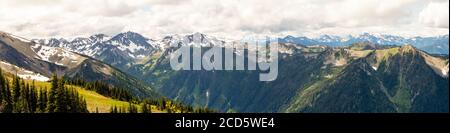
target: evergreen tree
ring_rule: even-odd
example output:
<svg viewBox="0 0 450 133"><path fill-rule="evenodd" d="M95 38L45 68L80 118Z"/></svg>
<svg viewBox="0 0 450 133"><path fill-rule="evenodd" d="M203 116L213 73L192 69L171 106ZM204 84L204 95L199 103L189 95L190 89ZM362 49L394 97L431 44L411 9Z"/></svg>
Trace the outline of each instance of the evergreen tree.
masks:
<svg viewBox="0 0 450 133"><path fill-rule="evenodd" d="M87 108L87 103L85 99L83 97L83 99L80 104L83 106L80 107L80 111L78 112L83 113L89 113L88 109Z"/></svg>
<svg viewBox="0 0 450 133"><path fill-rule="evenodd" d="M142 113L148 113L148 109L146 103L142 103L142 108L141 106L142 110Z"/></svg>
<svg viewBox="0 0 450 133"><path fill-rule="evenodd" d="M167 101L164 99L162 103L163 110L167 109L168 105L167 107Z"/></svg>
<svg viewBox="0 0 450 133"><path fill-rule="evenodd" d="M51 113L55 112L56 106L56 98L58 91L59 87L58 86L58 81L57 76L58 75L54 74L51 81L51 87L49 91L47 104L47 108L46 111L50 113Z"/></svg>
<svg viewBox="0 0 450 133"><path fill-rule="evenodd" d="M21 89L20 84L20 80L18 76L16 76L18 75L14 76L12 84L13 94L13 102L18 102L20 97L20 87Z"/></svg>
<svg viewBox="0 0 450 133"><path fill-rule="evenodd" d="M59 80L58 80L57 84L58 84L56 93L55 102L55 112L67 112L66 104L67 105L65 102L66 95L65 90L64 81L65 80L61 79Z"/></svg>
<svg viewBox="0 0 450 133"><path fill-rule="evenodd" d="M137 113L137 108L130 102L129 101L129 106L128 113Z"/></svg>
<svg viewBox="0 0 450 133"><path fill-rule="evenodd" d="M44 113L42 112L46 112L47 102L47 91L46 91L47 89L45 88L43 89L41 89L39 93L39 99L37 103L38 109L38 111Z"/></svg>
<svg viewBox="0 0 450 133"><path fill-rule="evenodd" d="M76 112L80 109L78 103L79 105L79 103L75 101L79 101L78 94L73 88L69 88L70 91L66 91L66 97L63 99L67 99L64 101L68 102L67 112L72 112L70 113Z"/></svg>
<svg viewBox="0 0 450 133"><path fill-rule="evenodd" d="M34 81L33 81L29 91L29 102L28 100L29 104L30 112L32 113L36 112L37 106L37 99L38 95L36 90Z"/></svg>
<svg viewBox="0 0 450 133"><path fill-rule="evenodd" d="M7 84L8 84L3 74L3 72L1 68L0 69L0 113L3 112L8 112L6 111L7 109L8 104L7 102L8 96L7 98L8 93L10 93L7 88Z"/></svg>
<svg viewBox="0 0 450 133"><path fill-rule="evenodd" d="M113 113L119 113L118 108L117 110L117 106L114 105L113 109Z"/></svg>
<svg viewBox="0 0 450 133"><path fill-rule="evenodd" d="M149 105L145 102L143 102L142 105L141 109L142 107L142 113L151 113L151 106Z"/></svg>
<svg viewBox="0 0 450 133"><path fill-rule="evenodd" d="M26 81L22 80L20 82L20 89L19 93L20 95L18 100L19 100L15 105L15 112L20 113L30 113L29 99L28 100L29 94L29 86L24 82Z"/></svg>
<svg viewBox="0 0 450 133"><path fill-rule="evenodd" d="M20 98L18 103L15 107L15 112L18 113L30 113L29 105L25 98Z"/></svg>
<svg viewBox="0 0 450 133"><path fill-rule="evenodd" d="M21 93L20 98L21 99L22 99L26 101L30 100L28 99L29 97L29 85L24 82L26 81L22 80L21 81L20 85L21 83L20 95Z"/></svg>
<svg viewBox="0 0 450 133"><path fill-rule="evenodd" d="M6 83L4 76L3 77L3 72L1 68L0 69L0 107L1 105L1 104L7 92L6 91L6 87L5 83L6 85L5 81Z"/></svg>
<svg viewBox="0 0 450 133"><path fill-rule="evenodd" d="M112 105L110 108L110 113L114 113L114 109Z"/></svg>
<svg viewBox="0 0 450 133"><path fill-rule="evenodd" d="M1 103L0 108L0 112L7 113L12 113L13 111L13 104L11 96L11 92L9 88L10 88L8 80L5 79L5 92L7 92L3 94L4 96L2 101L0 101Z"/></svg>

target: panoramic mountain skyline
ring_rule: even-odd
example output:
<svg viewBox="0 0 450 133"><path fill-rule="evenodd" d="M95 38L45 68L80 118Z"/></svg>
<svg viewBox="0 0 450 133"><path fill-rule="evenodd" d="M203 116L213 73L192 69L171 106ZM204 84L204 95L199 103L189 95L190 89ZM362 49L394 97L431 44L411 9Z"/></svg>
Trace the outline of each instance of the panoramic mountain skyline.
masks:
<svg viewBox="0 0 450 133"><path fill-rule="evenodd" d="M259 71L213 71L203 70L195 71L173 70L170 65L171 53L185 45L201 46L205 50L216 46L228 50L232 50L224 42L207 35L199 33L184 36L170 36L158 41L147 39L136 32L125 32L106 39L104 35L99 34L86 38L78 38L71 41L57 40L28 40L9 33L2 33L0 37L0 58L2 62L2 69L10 73L16 73L24 79L49 78L54 68L62 74L69 80L83 79L89 81L95 81L99 79L103 82L122 87L136 97L154 97L160 95L181 103L196 107L216 109L221 112L379 112L448 112L448 55L431 55L411 45L380 45L366 41L356 42L349 45L337 47L322 45L305 45L287 42L278 43L279 63L280 67L278 79L268 82L262 82L257 79ZM249 56L238 50L233 52L237 58L241 57L249 61ZM180 47L164 47L179 39L188 39L180 42ZM195 43L193 36L198 36L202 38L202 42ZM84 52L91 53L90 57L77 54ZM250 47L246 51L252 53L256 52ZM429 80L423 81L424 76ZM49 67L36 67L45 65Z"/></svg>
<svg viewBox="0 0 450 133"><path fill-rule="evenodd" d="M135 129L147 131L181 132L200 131L212 132L216 131L233 132L240 130L251 132L271 132L319 130L354 129L361 131L398 128L415 130L448 129L449 99L449 40L449 0L127 0L0 0L0 131L23 129L49 131L82 129L95 129L131 132Z"/></svg>
<svg viewBox="0 0 450 133"><path fill-rule="evenodd" d="M163 49L167 46L163 42L170 38L175 38L179 39L197 34L213 39L215 42L219 41L228 44L241 41L241 42L250 41L249 39L263 39L263 36L255 37L251 37L235 40L223 40L222 37L214 36L197 32L196 33L181 35L175 34L166 36L162 38L154 38L145 36L140 33L129 31L114 35L96 34L87 36L72 38L40 38L28 39L30 40L53 47L64 47L72 51L91 56L98 53L100 49L98 44L112 44L121 48L118 49L130 49L133 53L129 53L124 56L129 55L145 57L145 53L150 54L155 49ZM448 38L448 34L444 35L426 37L422 36L410 37L406 37L384 34L377 34L363 33L358 35L351 35L343 36L329 35L325 34L318 37L312 38L301 36L294 36L290 35L283 37L272 37L272 39L277 39L278 42L285 43L290 43L302 45L322 45L336 47L344 47L359 42L368 42L381 45L395 45L399 46L407 44L410 44L431 54L449 54L448 47L449 47ZM122 41L127 41L124 46L118 44L125 43ZM129 43L134 44L129 47ZM138 54L134 53L136 49Z"/></svg>
<svg viewBox="0 0 450 133"><path fill-rule="evenodd" d="M449 34L449 16L448 12L449 4L448 0L404 0L394 1L384 0L380 1L376 0L361 1L357 0L330 1L326 0L288 0L284 1L268 0L251 0L247 1L227 0L216 1L200 0L146 0L131 2L112 0L82 0L78 1L58 0L38 0L31 2L23 0L0 0L0 30L10 32L27 38L72 37L85 36L100 33L112 35L127 31L134 31L153 38L158 38L173 34L186 34L198 32L225 38L238 39L246 35L266 35L282 37L289 35L314 37L325 34L338 35L356 35L365 32L376 34L390 34L408 37L415 36L435 36Z"/></svg>
<svg viewBox="0 0 450 133"><path fill-rule="evenodd" d="M61 75L64 79L77 85L83 85L85 81L94 83L95 87L103 88L101 84L106 84L122 89L137 100L166 98L189 106L215 109L220 112L448 112L448 14L441 11L448 8L448 1L436 0L425 1L409 0L391 2L385 1L364 1L344 0L339 2L331 1L287 1L279 2L270 0L258 1L224 1L214 2L198 0L141 1L133 3L121 1L105 1L101 0L72 2L63 0L45 0L30 2L18 1L5 1L0 18L9 21L0 21L0 55L1 67L5 72L26 80L51 81L53 74ZM216 63L216 55L208 56L211 50L223 50L237 60L231 67L243 67L245 71L221 71L220 64L211 71L204 63ZM191 71L190 67L180 70L174 68L178 52L185 50L186 46L194 51L185 53L180 57L188 59L192 56L193 64L202 63L199 70ZM270 44L270 69L261 69L260 45L246 45L255 41ZM264 72L276 72L270 80L261 81L258 75ZM111 94L121 91L108 89L96 91L112 98L117 97ZM217 63L226 64L226 60L218 59ZM202 61L196 63L194 57L201 57ZM250 70L252 64L257 64L258 68ZM428 79L426 84L420 84L424 78ZM238 59L248 63L238 64Z"/></svg>

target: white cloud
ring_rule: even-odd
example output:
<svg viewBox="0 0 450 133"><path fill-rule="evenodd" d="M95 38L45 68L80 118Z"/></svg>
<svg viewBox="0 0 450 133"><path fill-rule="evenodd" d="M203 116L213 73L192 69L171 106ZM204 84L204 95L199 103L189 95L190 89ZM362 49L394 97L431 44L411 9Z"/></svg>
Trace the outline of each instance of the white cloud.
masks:
<svg viewBox="0 0 450 133"><path fill-rule="evenodd" d="M449 28L449 1L445 1L447 2L434 2L430 3L425 7L421 13L420 11L419 20L422 24L423 24L427 25L431 27Z"/></svg>
<svg viewBox="0 0 450 133"><path fill-rule="evenodd" d="M0 30L28 37L60 37L85 36L98 33L115 34L119 32L130 30L142 33L152 38L157 38L170 34L185 34L195 32L199 32L232 38L239 38L245 34L278 35L351 34L366 32L409 35L431 35L448 34L448 0L363 0L241 0L137 0L133 1L115 0L36 0L32 1L20 0L0 0Z"/></svg>

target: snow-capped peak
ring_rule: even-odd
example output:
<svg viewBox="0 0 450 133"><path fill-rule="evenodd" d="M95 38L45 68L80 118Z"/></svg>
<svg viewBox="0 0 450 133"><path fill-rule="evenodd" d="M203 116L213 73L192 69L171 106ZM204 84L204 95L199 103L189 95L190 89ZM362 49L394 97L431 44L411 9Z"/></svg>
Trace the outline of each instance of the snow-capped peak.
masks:
<svg viewBox="0 0 450 133"><path fill-rule="evenodd" d="M111 39L112 38L107 35L103 34L95 34L97 35L93 35L88 38L94 42L104 42Z"/></svg>

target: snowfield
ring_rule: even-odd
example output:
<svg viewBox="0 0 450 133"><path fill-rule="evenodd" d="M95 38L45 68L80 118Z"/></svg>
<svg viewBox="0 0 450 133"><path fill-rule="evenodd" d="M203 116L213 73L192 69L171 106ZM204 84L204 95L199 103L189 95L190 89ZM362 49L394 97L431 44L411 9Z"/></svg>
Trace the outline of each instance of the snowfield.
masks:
<svg viewBox="0 0 450 133"><path fill-rule="evenodd" d="M51 80L49 78L42 75L38 73L33 72L19 67L8 63L6 62L0 61L0 67L4 70L11 73L16 74L21 78L29 80L44 81L44 82L47 81Z"/></svg>

